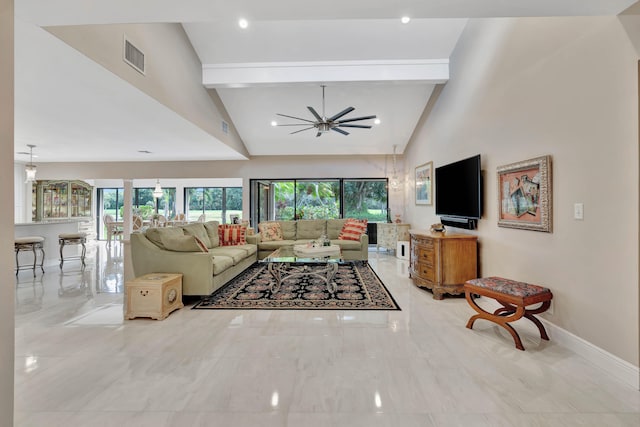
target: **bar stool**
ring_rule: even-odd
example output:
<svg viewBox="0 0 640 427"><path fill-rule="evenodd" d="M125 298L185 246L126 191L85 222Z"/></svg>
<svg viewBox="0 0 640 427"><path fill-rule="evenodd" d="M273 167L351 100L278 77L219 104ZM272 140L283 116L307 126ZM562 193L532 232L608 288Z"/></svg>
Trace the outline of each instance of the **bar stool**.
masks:
<svg viewBox="0 0 640 427"><path fill-rule="evenodd" d="M82 264L83 269L86 265L85 263L86 247L86 238L87 234L83 232L79 232L75 233L65 233L59 234L60 256L60 269L62 269L65 259L63 253L63 249L65 245L82 245L82 251L80 256L75 256L67 257L66 260L76 259L80 259Z"/></svg>
<svg viewBox="0 0 640 427"><path fill-rule="evenodd" d="M32 268L34 277L36 276L37 256L36 249L39 249L41 254L41 261L39 265L44 274L44 269L43 267L45 255L44 248L44 237L38 236L28 236L22 237L15 238L14 242L16 261L16 277L21 269L25 269ZM33 264L26 264L20 265L18 254L24 251L33 251Z"/></svg>

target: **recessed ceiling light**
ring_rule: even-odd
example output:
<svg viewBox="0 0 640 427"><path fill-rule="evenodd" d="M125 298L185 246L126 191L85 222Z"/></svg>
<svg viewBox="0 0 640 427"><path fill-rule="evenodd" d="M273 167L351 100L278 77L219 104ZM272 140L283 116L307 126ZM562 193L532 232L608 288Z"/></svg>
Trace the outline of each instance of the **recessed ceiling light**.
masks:
<svg viewBox="0 0 640 427"><path fill-rule="evenodd" d="M379 125L381 122L381 120L377 118L374 120L374 124Z"/></svg>
<svg viewBox="0 0 640 427"><path fill-rule="evenodd" d="M404 24L406 24L410 22L411 18L407 16L404 16L401 18L401 22Z"/></svg>
<svg viewBox="0 0 640 427"><path fill-rule="evenodd" d="M244 18L240 18L238 22L239 27L243 29L246 29L248 26L248 21Z"/></svg>
<svg viewBox="0 0 640 427"><path fill-rule="evenodd" d="M273 127L277 126L277 122L275 121L271 121L271 126L275 126Z"/></svg>

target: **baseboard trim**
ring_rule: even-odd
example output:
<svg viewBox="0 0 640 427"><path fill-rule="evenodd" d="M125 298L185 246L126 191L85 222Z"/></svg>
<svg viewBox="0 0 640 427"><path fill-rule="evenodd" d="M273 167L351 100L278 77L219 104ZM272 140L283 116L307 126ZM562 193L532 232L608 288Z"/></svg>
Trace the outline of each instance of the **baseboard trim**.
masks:
<svg viewBox="0 0 640 427"><path fill-rule="evenodd" d="M583 357L588 361L594 365L620 381L632 387L636 390L640 390L640 368L610 353L558 326L545 319L541 319L543 322L552 340L570 349Z"/></svg>

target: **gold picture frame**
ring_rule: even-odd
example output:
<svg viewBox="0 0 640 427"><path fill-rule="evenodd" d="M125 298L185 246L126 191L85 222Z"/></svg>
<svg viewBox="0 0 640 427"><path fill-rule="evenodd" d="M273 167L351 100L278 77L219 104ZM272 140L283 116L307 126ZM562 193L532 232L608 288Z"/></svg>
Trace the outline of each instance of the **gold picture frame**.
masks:
<svg viewBox="0 0 640 427"><path fill-rule="evenodd" d="M552 183L551 156L548 155L497 167L498 221L498 227L504 227L552 233Z"/></svg>
<svg viewBox="0 0 640 427"><path fill-rule="evenodd" d="M429 206L433 205L433 162L430 161L415 168L415 201L416 205L425 205Z"/></svg>

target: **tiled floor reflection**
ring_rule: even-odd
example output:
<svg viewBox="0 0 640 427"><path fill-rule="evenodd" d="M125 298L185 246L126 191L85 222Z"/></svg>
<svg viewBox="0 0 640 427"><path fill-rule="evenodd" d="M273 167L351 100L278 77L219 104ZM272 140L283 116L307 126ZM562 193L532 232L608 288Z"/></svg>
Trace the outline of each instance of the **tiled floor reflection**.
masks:
<svg viewBox="0 0 640 427"><path fill-rule="evenodd" d="M31 271L20 272L16 282L16 312L15 425L21 426L416 426L640 426L640 393L610 378L578 356L553 341L541 343L536 329L517 323L527 352L514 349L510 336L485 322L472 331L464 327L472 311L461 297L435 301L428 292L416 288L407 277L407 262L383 253L370 252L370 262L394 296L403 311L298 311L178 310L162 321L145 319L123 320L123 255L119 244L108 250L101 243L88 246L87 268L81 269L78 263L66 262L62 273L56 265L34 279Z"/></svg>

